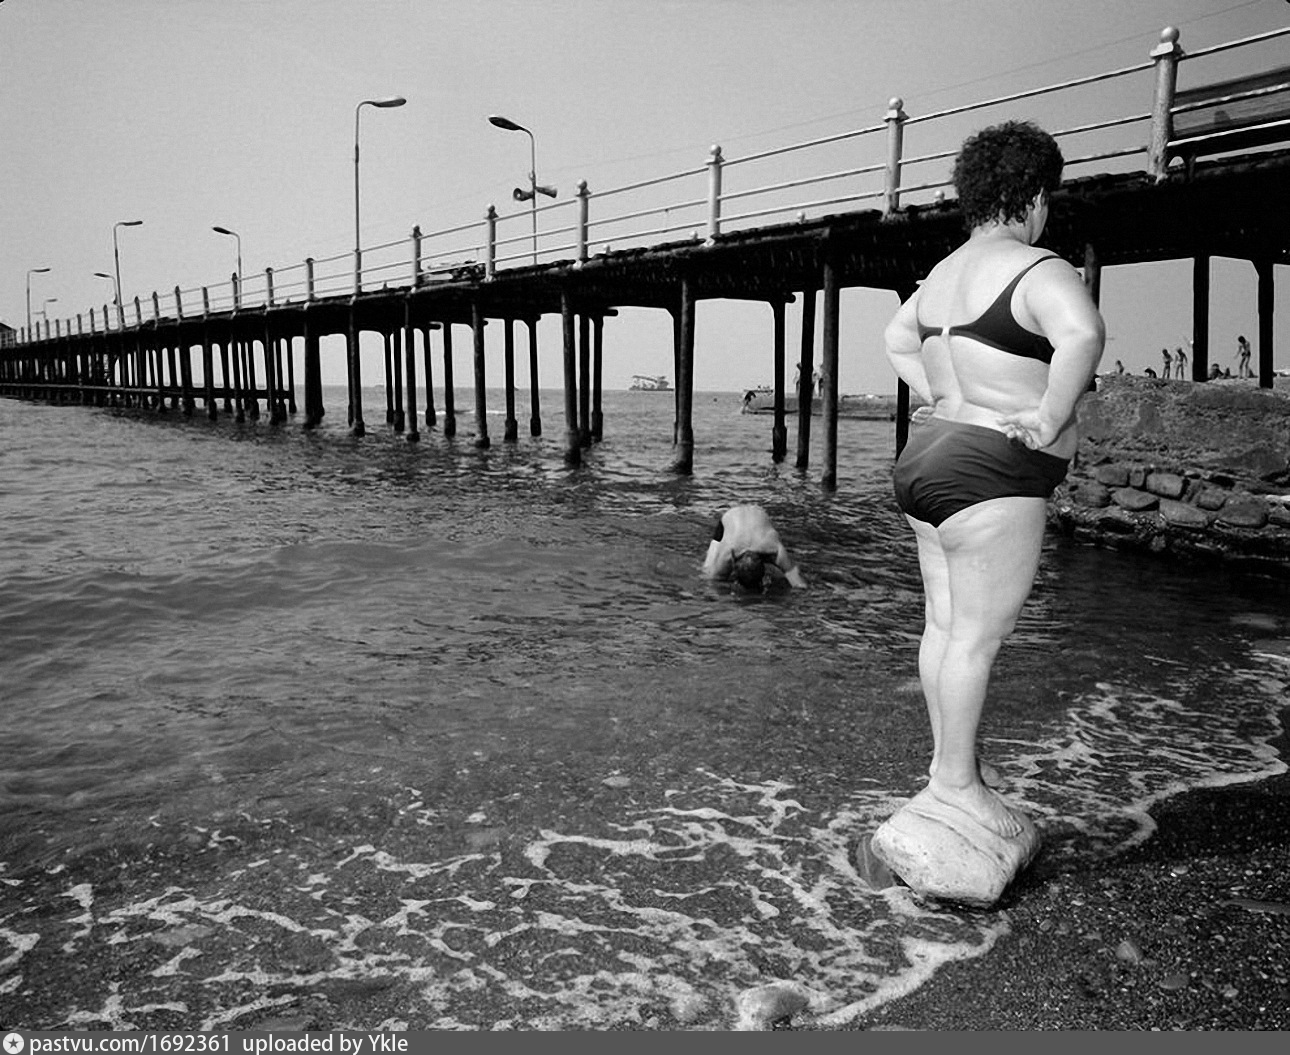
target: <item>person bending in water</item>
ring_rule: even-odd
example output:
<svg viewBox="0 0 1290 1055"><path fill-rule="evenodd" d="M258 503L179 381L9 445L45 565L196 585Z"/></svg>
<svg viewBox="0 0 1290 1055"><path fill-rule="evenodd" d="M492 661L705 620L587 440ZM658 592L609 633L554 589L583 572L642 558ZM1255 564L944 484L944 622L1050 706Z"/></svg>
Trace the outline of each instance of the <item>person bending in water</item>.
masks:
<svg viewBox="0 0 1290 1055"><path fill-rule="evenodd" d="M925 597L925 624L917 661L934 743L929 782L921 794L954 806L1001 836L1015 837L1023 827L1009 805L983 781L975 746L993 663L1033 587L1046 525L1046 499L1063 479L1077 446L1075 407L1094 376L1105 342L1104 322L1076 270L1055 254L1034 248L1048 220L1049 195L1059 187L1064 160L1054 137L1029 122L1010 121L974 134L964 143L955 164L954 179L969 238L933 268L916 292L902 304L885 330L886 353L896 373L928 407L920 409L894 469L895 496L915 535Z"/></svg>
<svg viewBox="0 0 1290 1055"><path fill-rule="evenodd" d="M773 579L782 576L790 585L801 588L806 585L801 573L782 542L767 513L760 505L745 504L732 507L724 512L718 521L704 561L703 574L708 579L734 579L747 590L760 590L768 573Z"/></svg>

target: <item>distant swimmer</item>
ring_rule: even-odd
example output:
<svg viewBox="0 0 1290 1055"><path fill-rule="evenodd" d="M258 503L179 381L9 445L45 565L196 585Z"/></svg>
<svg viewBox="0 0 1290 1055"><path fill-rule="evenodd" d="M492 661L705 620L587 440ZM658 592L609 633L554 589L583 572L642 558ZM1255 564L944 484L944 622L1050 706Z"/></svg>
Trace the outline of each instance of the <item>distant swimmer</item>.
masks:
<svg viewBox="0 0 1290 1055"><path fill-rule="evenodd" d="M704 561L703 573L706 578L718 580L733 579L746 589L759 590L767 580L774 581L781 578L794 587L805 587L806 583L765 510L759 505L744 504L734 506L724 512L718 521Z"/></svg>

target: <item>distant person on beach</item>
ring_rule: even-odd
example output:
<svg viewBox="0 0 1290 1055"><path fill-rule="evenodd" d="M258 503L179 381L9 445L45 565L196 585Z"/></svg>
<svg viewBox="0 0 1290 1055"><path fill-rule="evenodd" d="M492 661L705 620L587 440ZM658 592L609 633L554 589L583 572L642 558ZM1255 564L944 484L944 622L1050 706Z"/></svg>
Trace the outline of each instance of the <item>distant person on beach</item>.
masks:
<svg viewBox="0 0 1290 1055"><path fill-rule="evenodd" d="M1242 334L1238 339L1238 377L1243 378L1247 378L1252 376L1252 370L1250 365L1250 361L1252 352L1250 344Z"/></svg>
<svg viewBox="0 0 1290 1055"><path fill-rule="evenodd" d="M1117 374L1124 374L1125 370L1124 366L1121 360L1117 359L1115 362L1115 369Z"/></svg>
<svg viewBox="0 0 1290 1055"><path fill-rule="evenodd" d="M1165 380L1171 378L1171 356L1167 348L1162 348L1163 368L1162 376Z"/></svg>
<svg viewBox="0 0 1290 1055"><path fill-rule="evenodd" d="M977 736L994 659L1018 618L1036 577L1047 520L1047 498L1063 479L1077 447L1076 406L1093 378L1104 348L1105 325L1078 272L1056 254L1035 248L1047 221L1050 195L1060 186L1064 160L1054 137L1030 122L1011 121L977 132L964 143L954 166L954 180L969 237L931 270L916 292L900 307L885 330L886 353L897 374L927 406L913 426L893 472L896 499L916 537L925 597L925 623L917 661L934 744L925 795L956 808L999 835L1014 838L1024 829L1018 816L1000 795L984 783L977 755Z"/></svg>
<svg viewBox="0 0 1290 1055"><path fill-rule="evenodd" d="M1157 378L1157 374L1154 368L1146 367L1144 371L1144 375L1150 378Z"/></svg>
<svg viewBox="0 0 1290 1055"><path fill-rule="evenodd" d="M1185 374L1185 370L1187 363L1187 358L1182 348L1177 346L1174 353L1175 367L1175 377L1178 379L1186 379Z"/></svg>
<svg viewBox="0 0 1290 1055"><path fill-rule="evenodd" d="M761 590L769 578L771 582L781 578L794 587L806 587L805 582L795 562L786 549L768 514L761 506L752 504L735 505L724 512L718 521L703 564L703 573L706 578L717 580L733 579L747 590Z"/></svg>

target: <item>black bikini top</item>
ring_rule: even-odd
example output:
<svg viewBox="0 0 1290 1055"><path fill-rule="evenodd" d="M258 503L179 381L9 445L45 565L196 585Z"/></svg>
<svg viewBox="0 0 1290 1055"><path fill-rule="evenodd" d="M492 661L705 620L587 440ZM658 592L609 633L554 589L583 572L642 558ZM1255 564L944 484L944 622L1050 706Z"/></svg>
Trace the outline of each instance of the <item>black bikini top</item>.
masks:
<svg viewBox="0 0 1290 1055"><path fill-rule="evenodd" d="M1054 352L1052 344L1044 337L1022 327L1016 320L1011 311L1011 298L1022 277L1033 267L1047 259L1058 258L1058 254L1049 254L1039 258L1020 271L988 308L972 323L935 328L919 324L920 341L925 341L929 336L940 335L945 336L958 335L965 336L1007 353L1050 363Z"/></svg>

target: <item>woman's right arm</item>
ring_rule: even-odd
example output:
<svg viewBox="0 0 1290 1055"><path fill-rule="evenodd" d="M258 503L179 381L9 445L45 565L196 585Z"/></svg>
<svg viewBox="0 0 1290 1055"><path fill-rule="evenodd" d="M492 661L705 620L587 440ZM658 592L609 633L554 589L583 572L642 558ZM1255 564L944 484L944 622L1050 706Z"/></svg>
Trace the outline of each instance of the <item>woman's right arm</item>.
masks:
<svg viewBox="0 0 1290 1055"><path fill-rule="evenodd" d="M902 304L884 331L885 350L889 361L898 376L922 402L929 404L933 402L928 378L922 356L922 347L917 320L917 305L919 294L917 290L911 297Z"/></svg>

